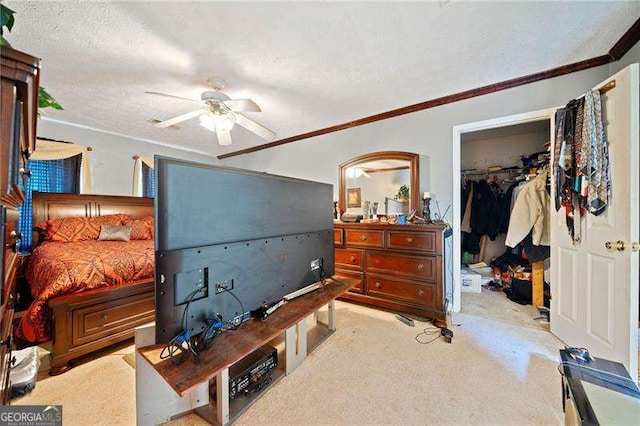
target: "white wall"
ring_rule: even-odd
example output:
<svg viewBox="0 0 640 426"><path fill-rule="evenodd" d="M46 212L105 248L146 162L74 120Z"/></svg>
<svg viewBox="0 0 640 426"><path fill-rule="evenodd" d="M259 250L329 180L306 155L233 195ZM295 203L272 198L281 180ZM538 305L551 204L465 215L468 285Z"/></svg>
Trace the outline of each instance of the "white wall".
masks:
<svg viewBox="0 0 640 426"><path fill-rule="evenodd" d="M90 154L90 163L92 172L93 184L92 194L121 195L131 196L133 188L133 172L134 164L133 155L146 156L152 156L157 154L209 163L218 162L214 157L158 145L125 136L43 119L38 121L37 136L74 143L85 146L90 146L94 149Z"/></svg>
<svg viewBox="0 0 640 426"><path fill-rule="evenodd" d="M491 166L500 166L504 167L517 166L522 166L521 155L529 155L546 149L543 144L549 141L550 133L547 125L547 130L508 136L491 136L491 132L486 132L481 139L470 138L471 133L463 134L461 138L461 169L486 169ZM500 174L498 177L503 178Z"/></svg>
<svg viewBox="0 0 640 426"><path fill-rule="evenodd" d="M338 164L356 156L376 151L397 150L421 154L420 170L422 185L420 192L429 191L434 193L443 212L452 202L452 126L461 124L564 105L568 101L606 78L609 74L609 65L595 68L495 93L365 125L223 160L222 164L325 182L334 184L335 200L337 196ZM451 222L451 209L446 219Z"/></svg>

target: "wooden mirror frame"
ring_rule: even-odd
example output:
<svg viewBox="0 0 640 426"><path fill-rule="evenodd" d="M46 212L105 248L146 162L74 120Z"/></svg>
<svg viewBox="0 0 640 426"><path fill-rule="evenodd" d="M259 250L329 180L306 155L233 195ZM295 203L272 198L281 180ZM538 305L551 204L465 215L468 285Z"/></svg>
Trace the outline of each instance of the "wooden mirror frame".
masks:
<svg viewBox="0 0 640 426"><path fill-rule="evenodd" d="M393 160L404 160L409 162L410 166L410 210L418 210L420 205L419 170L419 155L413 153L398 151L382 151L363 155L353 158L339 165L339 194L338 205L341 214L345 212L347 203L346 184L346 170L350 167L363 163L371 161L392 159Z"/></svg>

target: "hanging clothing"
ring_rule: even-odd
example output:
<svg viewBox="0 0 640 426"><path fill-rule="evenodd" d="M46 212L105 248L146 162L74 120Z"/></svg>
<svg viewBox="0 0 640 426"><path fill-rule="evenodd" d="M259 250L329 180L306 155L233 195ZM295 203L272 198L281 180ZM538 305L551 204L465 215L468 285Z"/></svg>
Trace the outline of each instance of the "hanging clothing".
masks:
<svg viewBox="0 0 640 426"><path fill-rule="evenodd" d="M471 219L470 224L473 232L482 235L488 235L492 242L498 235L500 202L502 195L501 191L497 185L492 185L483 180L479 180L475 185L473 189L473 198L471 212Z"/></svg>
<svg viewBox="0 0 640 426"><path fill-rule="evenodd" d="M514 247L522 241L532 231L532 243L535 245L550 245L550 227L549 196L546 189L547 174L544 173L537 176L522 189L516 200L510 219L509 228L506 239L505 244L510 247Z"/></svg>
<svg viewBox="0 0 640 426"><path fill-rule="evenodd" d="M463 219L461 225L461 232L472 233L471 222L471 218L473 195L473 190L474 182L468 182L467 186L463 192Z"/></svg>
<svg viewBox="0 0 640 426"><path fill-rule="evenodd" d="M589 189L586 203L590 212L595 215L599 215L605 210L610 193L610 184L608 142L606 136L602 120L601 103L601 98L599 90L592 90L585 95L585 101L591 104L588 110L585 108L585 122L589 122L589 131L588 131L590 151L589 156L589 162L587 166L589 185Z"/></svg>
<svg viewBox="0 0 640 426"><path fill-rule="evenodd" d="M580 242L582 229L581 218L586 211L596 215L602 214L606 209L610 195L610 177L608 143L603 123L600 91L591 89L582 98L570 101L565 107L556 111L556 122L554 146L554 161L553 170L556 186L556 195L555 204L556 210L565 207L565 219L568 232L574 244Z"/></svg>
<svg viewBox="0 0 640 426"><path fill-rule="evenodd" d="M510 217L512 209L512 207L515 202L515 198L514 193L519 184L517 182L510 185L504 195L502 199L500 211L499 216L499 228L500 234L506 234L508 230Z"/></svg>

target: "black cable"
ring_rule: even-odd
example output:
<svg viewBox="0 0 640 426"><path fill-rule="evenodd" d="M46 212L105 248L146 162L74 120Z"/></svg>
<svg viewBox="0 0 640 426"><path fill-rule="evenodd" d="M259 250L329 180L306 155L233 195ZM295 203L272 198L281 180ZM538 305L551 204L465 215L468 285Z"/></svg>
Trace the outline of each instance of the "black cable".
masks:
<svg viewBox="0 0 640 426"><path fill-rule="evenodd" d="M234 326L230 329L224 331L234 331L238 329L243 322L245 312L244 307L242 303L238 297L230 290L225 288L226 289L223 289L221 293L226 292L228 292L232 297L236 299L236 300L239 304L241 308L240 321L238 324L234 324Z"/></svg>
<svg viewBox="0 0 640 426"><path fill-rule="evenodd" d="M438 340L441 335L441 329L437 327L433 327L435 328L425 328L422 332L415 336L415 339L418 343L423 344L428 344ZM427 341L423 341L420 336L422 336L422 335L426 336L430 336L437 335L436 337L431 340Z"/></svg>
<svg viewBox="0 0 640 426"><path fill-rule="evenodd" d="M205 291L207 287L200 287L189 294L186 299L186 305L183 312L181 324L182 328L182 332L169 341L160 354L160 359L165 359L170 358L172 363L175 365L182 365L186 360L190 352L193 355L197 364L199 361L199 353L198 349L191 340L191 338L188 326L188 312L190 304L198 293ZM183 345L187 346L186 351ZM175 355L179 352L179 356Z"/></svg>

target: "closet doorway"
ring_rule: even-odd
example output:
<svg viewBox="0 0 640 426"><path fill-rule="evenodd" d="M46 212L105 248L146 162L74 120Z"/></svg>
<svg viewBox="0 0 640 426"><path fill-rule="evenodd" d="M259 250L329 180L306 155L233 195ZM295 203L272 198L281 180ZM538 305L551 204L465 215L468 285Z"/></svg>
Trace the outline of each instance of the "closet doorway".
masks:
<svg viewBox="0 0 640 426"><path fill-rule="evenodd" d="M603 187L598 188L591 206L579 223L581 228L573 234L572 210L551 208L549 221L551 256L551 332L569 346L587 347L592 355L622 363L631 374L638 371L638 329L640 282L640 202L640 130L638 118L640 114L640 64L631 64L581 95L577 93L565 108L573 109L580 98L599 98L593 92L598 91L601 104L602 130L608 142L596 139L590 148L599 150L594 154L587 154L598 161L606 157L606 162L591 166L596 185L606 184L607 194L601 192ZM545 120L554 121L556 108L453 127L453 144L454 222L454 242L453 255L456 266L461 262L460 222L461 218L460 163L462 135L471 132ZM460 310L460 270L454 267L454 309ZM599 167L606 167L604 182ZM567 189L575 192L578 186Z"/></svg>
<svg viewBox="0 0 640 426"><path fill-rule="evenodd" d="M511 210L505 210L506 200L502 198L512 186L516 187L518 182L530 179L536 175L529 175L530 166L542 168L547 150L546 144L552 138L551 121L555 108L494 119L457 126L453 128L454 188L454 225L454 243L453 254L454 276L454 310L548 330L548 325L537 319L541 315L534 305L522 305L510 300L502 289L502 285L509 286L501 277L494 274L489 265L493 259L503 257L520 258L519 250L513 250L504 244ZM479 182L478 189L496 197L496 209L482 214L490 216L491 224L483 221L482 225L492 229L487 235L486 229L478 233L462 233L461 228L468 228L469 215L466 215L467 223L460 227L466 210L470 186L476 186L475 182ZM471 271L462 268L463 260L463 246L475 256L465 255L465 263L487 263L486 267ZM547 269L545 281L549 282L548 259L545 265ZM530 278L526 272L519 278ZM468 185L466 191L462 188L465 181ZM481 278L476 275L479 270L483 272ZM469 279L467 273L471 273L473 285ZM532 163L522 161L523 156ZM502 216L503 220L496 219L498 214Z"/></svg>

